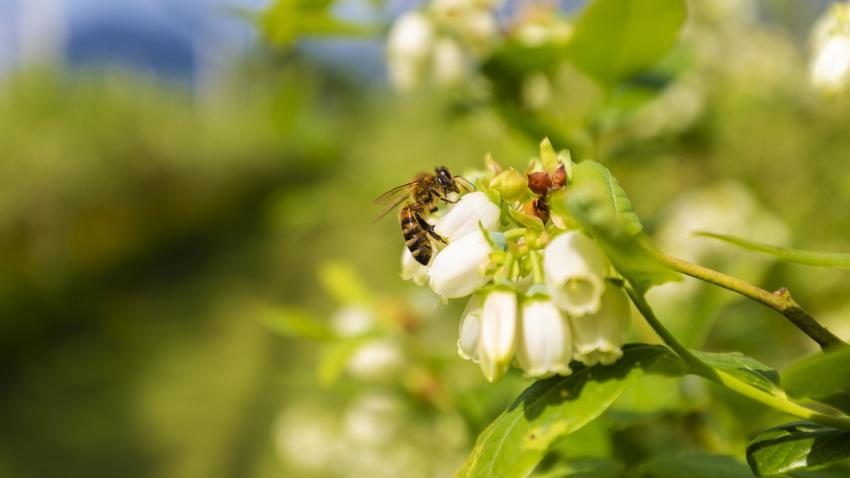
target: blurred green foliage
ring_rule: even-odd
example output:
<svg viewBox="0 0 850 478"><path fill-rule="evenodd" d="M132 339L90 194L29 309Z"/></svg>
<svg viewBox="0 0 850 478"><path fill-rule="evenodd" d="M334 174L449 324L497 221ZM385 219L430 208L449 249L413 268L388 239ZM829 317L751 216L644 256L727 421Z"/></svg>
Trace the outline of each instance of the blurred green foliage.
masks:
<svg viewBox="0 0 850 478"><path fill-rule="evenodd" d="M393 419L420 449L433 444L444 425L459 442L444 444L448 473L458 466L478 434L528 384L516 375L496 387L485 384L473 366L454 357L459 304L443 305L397 279L402 241L392 218L373 224L372 198L420 171L442 163L457 171L480 166L485 152L521 171L542 136L550 135L557 149L570 146L577 161L593 156L615 172L650 235L661 233L683 195L733 178L765 209L788 224L793 245L804 249L846 251L850 219L850 96L823 99L805 86L805 46L792 34L798 18L779 2L762 18L704 8L692 10L684 42L647 76L627 79L610 95L570 66L550 76L560 93L541 110L528 111L515 87L517 58L536 66L536 56L511 55L510 46L482 66L501 102L493 105L461 90L424 90L402 99L297 50L277 56L262 52L238 65L224 86L204 96L127 74L75 75L60 71L25 71L0 80L0 380L0 476L316 476L281 456L274 428L281 413L308 405L323 420L336 423L365 388L382 388L402 397L405 408ZM656 378L625 393L610 412L556 446L538 471L556 476L579 470L602 473L626 465L648 477L693 472L688 463L738 472L748 438L783 418L721 388L685 379ZM814 348L778 315L726 292L686 282L693 291L687 302L658 307L660 316L690 346L717 351L740 350L780 371ZM383 318L377 335L402 344L416 361L403 368L404 380L374 387L353 380L342 362L320 386L315 364L331 363L329 347L291 338L326 339L334 310L350 303L367 303ZM847 273L773 262L745 263L748 253L718 244L700 257L705 264L725 271L743 265L753 281L770 290L786 285L811 313L847 339L850 335ZM684 462L670 455L698 451L738 456L739 462L704 457ZM636 341L658 341L639 323L632 332ZM577 469L559 469L558 456L573 459ZM438 419L460 419L462 433ZM412 451L398 460L419 464ZM279 40L288 44L295 33L286 31Z"/></svg>

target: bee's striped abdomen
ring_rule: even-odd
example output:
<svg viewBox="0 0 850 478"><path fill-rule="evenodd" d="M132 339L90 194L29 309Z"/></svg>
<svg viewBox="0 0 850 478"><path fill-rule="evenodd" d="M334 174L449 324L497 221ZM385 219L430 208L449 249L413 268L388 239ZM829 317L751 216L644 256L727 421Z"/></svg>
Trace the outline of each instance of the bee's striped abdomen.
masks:
<svg viewBox="0 0 850 478"><path fill-rule="evenodd" d="M432 251L432 247L427 234L420 225L416 217L416 212L411 206L405 206L401 211L401 218L400 222L406 246L416 260L423 265L427 265L431 259Z"/></svg>

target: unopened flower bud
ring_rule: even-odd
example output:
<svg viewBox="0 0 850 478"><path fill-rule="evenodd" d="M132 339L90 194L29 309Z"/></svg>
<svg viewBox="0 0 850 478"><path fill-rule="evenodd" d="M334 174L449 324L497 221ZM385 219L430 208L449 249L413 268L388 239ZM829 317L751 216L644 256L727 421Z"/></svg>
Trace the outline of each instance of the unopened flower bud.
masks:
<svg viewBox="0 0 850 478"><path fill-rule="evenodd" d="M608 268L607 259L592 239L577 231L571 231L553 238L544 250L544 272L545 282L555 302L561 309L569 314L578 316L598 312L600 305L600 299L605 288L604 278Z"/></svg>
<svg viewBox="0 0 850 478"><path fill-rule="evenodd" d="M525 191L527 181L522 175L513 168L510 168L499 173L490 181L489 186L499 192L502 198L509 200L513 200L519 198Z"/></svg>
<svg viewBox="0 0 850 478"><path fill-rule="evenodd" d="M481 328L481 321L482 303L480 298L473 296L469 301L462 315L459 328L459 336L457 345L458 349L458 353L461 358L475 362L479 362L479 348Z"/></svg>
<svg viewBox="0 0 850 478"><path fill-rule="evenodd" d="M484 300L481 316L481 331L479 348L480 354L480 365L485 378L491 383L499 380L506 372L513 358L517 343L516 331L517 327L517 298L514 291L497 289L490 292Z"/></svg>
<svg viewBox="0 0 850 478"><path fill-rule="evenodd" d="M575 351L575 358L589 366L598 363L606 365L613 363L622 356L621 347L626 338L630 322L630 310L626 294L617 286L608 286L601 299L601 307L597 313L580 316L569 316L572 326Z"/></svg>
<svg viewBox="0 0 850 478"><path fill-rule="evenodd" d="M567 176L566 167L562 161L559 166L551 176L551 180L554 188L561 188L565 186L567 181Z"/></svg>
<svg viewBox="0 0 850 478"><path fill-rule="evenodd" d="M484 192L476 191L462 196L459 201L450 208L445 215L438 219L434 228L436 232L450 243L459 239L466 234L477 231L482 227L486 230L495 230L499 223L500 213L499 206L493 203Z"/></svg>
<svg viewBox="0 0 850 478"><path fill-rule="evenodd" d="M438 253L433 262L429 271L431 288L444 299L465 297L488 282L489 278L486 273L490 258L491 248L489 243L481 231L474 231L451 243Z"/></svg>
<svg viewBox="0 0 850 478"><path fill-rule="evenodd" d="M549 174L543 171L538 171L536 172L528 173L528 177L527 182L528 188L536 194L540 195L545 194L552 188L552 180Z"/></svg>
<svg viewBox="0 0 850 478"><path fill-rule="evenodd" d="M388 36L387 48L388 64L390 78L395 88L401 91L408 91L417 86L420 82L431 52L434 36L434 26L426 16L418 12L408 12L400 17L394 24Z"/></svg>
<svg viewBox="0 0 850 478"><path fill-rule="evenodd" d="M527 377L543 377L555 374L566 375L572 373L569 364L573 354L572 335L568 322L556 305L549 298L532 298L523 302L520 323L519 340L517 352L517 358Z"/></svg>
<svg viewBox="0 0 850 478"><path fill-rule="evenodd" d="M434 46L433 61L433 75L435 80L438 85L449 86L457 83L464 78L466 70L466 62L463 52L457 42L448 38L444 38L437 41Z"/></svg>

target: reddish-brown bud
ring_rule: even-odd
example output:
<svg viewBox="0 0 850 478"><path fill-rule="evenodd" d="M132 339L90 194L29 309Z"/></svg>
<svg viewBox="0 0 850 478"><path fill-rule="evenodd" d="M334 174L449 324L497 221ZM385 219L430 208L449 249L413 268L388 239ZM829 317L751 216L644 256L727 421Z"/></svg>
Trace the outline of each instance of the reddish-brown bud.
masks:
<svg viewBox="0 0 850 478"><path fill-rule="evenodd" d="M523 211L525 214L537 217L545 224L548 220L550 216L549 208L545 198L539 197L531 200L524 205Z"/></svg>
<svg viewBox="0 0 850 478"><path fill-rule="evenodd" d="M530 190L539 195L546 194L552 187L552 181L549 175L545 172L539 171L539 172L528 173L528 186Z"/></svg>
<svg viewBox="0 0 850 478"><path fill-rule="evenodd" d="M551 180L555 188L562 188L566 185L567 179L567 174L565 166L563 162L561 162L558 168L551 176Z"/></svg>

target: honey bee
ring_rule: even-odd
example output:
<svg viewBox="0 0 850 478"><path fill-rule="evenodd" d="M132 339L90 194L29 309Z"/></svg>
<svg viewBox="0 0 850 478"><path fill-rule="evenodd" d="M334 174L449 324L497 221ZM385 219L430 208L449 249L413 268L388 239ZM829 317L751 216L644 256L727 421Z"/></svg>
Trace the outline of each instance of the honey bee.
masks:
<svg viewBox="0 0 850 478"><path fill-rule="evenodd" d="M389 205L386 210L377 217L376 222L398 206L404 203L400 211L400 223L406 246L414 258L423 265L427 265L432 257L433 249L429 236L440 242L446 242L425 219L431 213L437 210L439 202L455 203L447 197L450 192L460 193L459 185L466 190L471 190L471 184L461 176L452 176L448 169L442 166L435 168L435 173L424 172L420 173L409 182L388 190L375 200L375 204L384 205Z"/></svg>

